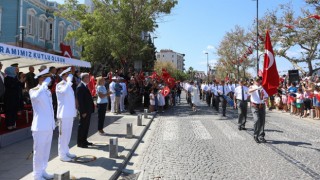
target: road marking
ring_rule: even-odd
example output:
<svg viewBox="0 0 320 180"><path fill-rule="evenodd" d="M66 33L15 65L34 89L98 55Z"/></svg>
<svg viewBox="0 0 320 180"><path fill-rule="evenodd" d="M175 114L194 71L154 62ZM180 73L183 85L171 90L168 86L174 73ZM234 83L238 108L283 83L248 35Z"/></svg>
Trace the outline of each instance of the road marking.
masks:
<svg viewBox="0 0 320 180"><path fill-rule="evenodd" d="M197 121L191 121L192 128L196 138L199 139L204 140L208 139L212 139L212 137L203 124L202 124L200 120L195 120Z"/></svg>
<svg viewBox="0 0 320 180"><path fill-rule="evenodd" d="M229 126L226 122L222 121L212 120L214 121L212 121L215 126L230 140L245 140L244 136L243 138L240 134L238 134L237 130L236 130Z"/></svg>
<svg viewBox="0 0 320 180"><path fill-rule="evenodd" d="M178 121L165 121L163 135L163 140L171 141L179 139L178 138Z"/></svg>

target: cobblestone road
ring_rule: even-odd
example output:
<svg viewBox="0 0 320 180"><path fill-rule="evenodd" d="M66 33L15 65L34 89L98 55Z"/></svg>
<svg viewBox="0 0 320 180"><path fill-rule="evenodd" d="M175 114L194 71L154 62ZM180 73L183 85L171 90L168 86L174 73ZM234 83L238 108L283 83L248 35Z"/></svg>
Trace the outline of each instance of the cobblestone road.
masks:
<svg viewBox="0 0 320 180"><path fill-rule="evenodd" d="M157 118L144 139L144 143L140 146L129 164L128 168L142 170L140 179L242 179L320 179L320 124L308 121L277 112L267 112L266 135L267 143L263 144L256 144L253 139L252 132L253 125L251 112L250 111L247 125L248 131L238 131L236 121L236 112L228 108L227 117L222 117L221 114L216 113L210 108L203 105L197 113L192 112L190 107L184 103L174 108Z"/></svg>

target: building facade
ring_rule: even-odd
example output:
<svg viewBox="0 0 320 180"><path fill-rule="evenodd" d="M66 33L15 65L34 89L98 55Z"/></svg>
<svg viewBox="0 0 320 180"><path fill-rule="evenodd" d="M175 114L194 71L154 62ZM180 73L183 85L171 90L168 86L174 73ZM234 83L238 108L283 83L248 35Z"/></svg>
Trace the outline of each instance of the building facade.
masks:
<svg viewBox="0 0 320 180"><path fill-rule="evenodd" d="M165 49L163 50L159 50L161 51L156 53L156 57L157 61L167 62L171 62L174 66L177 69L182 71L186 70L185 69L184 65L185 66L184 62L185 60L184 58L185 54L178 53L168 49L169 50Z"/></svg>
<svg viewBox="0 0 320 180"><path fill-rule="evenodd" d="M59 12L58 5L60 5L56 2L45 0L0 0L0 42L8 44L46 52L57 54L61 54L60 45L61 42L70 46L74 57L80 57L81 47L76 46L75 39L71 40L65 40L67 33L80 27L79 22L71 22L54 15L55 12Z"/></svg>

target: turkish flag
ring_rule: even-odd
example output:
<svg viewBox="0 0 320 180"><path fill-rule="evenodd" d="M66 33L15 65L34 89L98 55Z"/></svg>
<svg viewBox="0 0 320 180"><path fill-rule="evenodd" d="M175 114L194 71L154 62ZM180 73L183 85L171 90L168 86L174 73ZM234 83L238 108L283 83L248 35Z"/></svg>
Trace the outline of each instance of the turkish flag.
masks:
<svg viewBox="0 0 320 180"><path fill-rule="evenodd" d="M69 45L65 45L62 43L60 43L60 48L62 52L61 54L62 56L72 58L73 55L72 54L71 47Z"/></svg>
<svg viewBox="0 0 320 180"><path fill-rule="evenodd" d="M265 50L264 63L262 81L262 85L264 89L265 89L269 96L276 94L279 91L277 91L279 84L279 76L278 71L276 65L276 60L275 62L274 54L270 38L270 37L268 29L266 33L265 44Z"/></svg>
<svg viewBox="0 0 320 180"><path fill-rule="evenodd" d="M168 86L166 86L161 90L161 94L165 97L170 93L170 90Z"/></svg>

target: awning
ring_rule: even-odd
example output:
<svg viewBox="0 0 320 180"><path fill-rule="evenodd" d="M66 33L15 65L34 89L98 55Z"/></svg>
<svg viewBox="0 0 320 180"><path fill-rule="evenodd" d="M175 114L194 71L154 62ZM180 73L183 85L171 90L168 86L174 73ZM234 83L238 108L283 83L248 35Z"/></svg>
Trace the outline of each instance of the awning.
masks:
<svg viewBox="0 0 320 180"><path fill-rule="evenodd" d="M33 50L9 45L1 43L0 44L0 61L3 65L3 69L10 66L11 64L18 63L20 72L24 72L25 73L29 72L29 66L34 66L34 67L36 71L41 67L39 66L45 65L48 67L52 66L57 67L73 66L90 68L91 66L90 62L88 62L71 58L55 55L48 53Z"/></svg>

